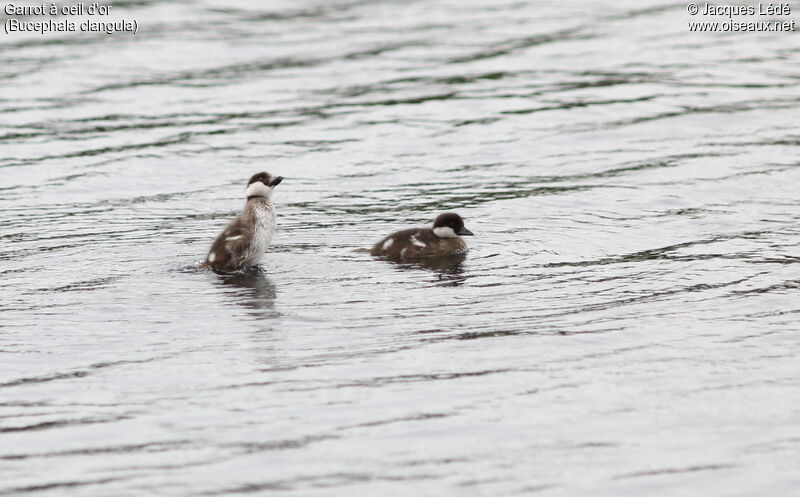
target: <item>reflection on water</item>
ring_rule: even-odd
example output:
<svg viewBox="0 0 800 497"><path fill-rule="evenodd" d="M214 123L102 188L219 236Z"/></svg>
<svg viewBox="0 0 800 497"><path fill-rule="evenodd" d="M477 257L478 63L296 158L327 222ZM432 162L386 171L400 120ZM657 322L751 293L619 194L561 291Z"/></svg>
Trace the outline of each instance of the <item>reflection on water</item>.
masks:
<svg viewBox="0 0 800 497"><path fill-rule="evenodd" d="M257 311L253 314L262 317L277 317L277 313L263 312L273 310L277 292L276 286L261 267L257 267L233 273L215 274L220 285L237 289L229 299L237 305Z"/></svg>
<svg viewBox="0 0 800 497"><path fill-rule="evenodd" d="M797 291L800 272L798 117L800 52L796 33L689 33L685 5L660 2L401 1L185 2L114 1L115 15L140 21L136 37L61 33L0 35L0 495L473 495L701 495L791 495L796 492L798 444ZM246 179L261 169L292 178L275 191L279 228L259 271L227 275L183 268L204 255L223 224L242 208ZM429 224L439 212L460 212L476 235L465 257L397 263L352 252L395 230Z"/></svg>
<svg viewBox="0 0 800 497"><path fill-rule="evenodd" d="M447 286L459 286L468 278L464 274L464 263L467 258L467 254L460 254L456 255L439 257L428 257L402 261L386 260L402 271L425 270L433 272L436 276L437 281L442 282Z"/></svg>

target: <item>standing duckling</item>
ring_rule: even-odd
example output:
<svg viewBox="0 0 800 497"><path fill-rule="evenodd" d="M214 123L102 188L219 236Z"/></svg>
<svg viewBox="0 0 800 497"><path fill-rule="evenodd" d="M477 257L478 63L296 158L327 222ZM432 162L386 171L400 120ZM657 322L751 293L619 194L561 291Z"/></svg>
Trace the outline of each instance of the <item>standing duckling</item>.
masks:
<svg viewBox="0 0 800 497"><path fill-rule="evenodd" d="M370 251L372 255L383 256L393 259L409 259L425 257L448 256L463 254L467 251L467 246L461 236L474 234L465 227L463 219L457 213L443 213L436 218L432 228L423 228L409 229L396 232L386 237L374 245Z"/></svg>
<svg viewBox="0 0 800 497"><path fill-rule="evenodd" d="M276 229L276 214L271 199L273 189L284 179L280 176L273 177L265 171L251 176L246 191L247 201L241 214L231 221L225 229L215 240L202 267L212 269L216 271L233 271L257 265L263 257L266 250Z"/></svg>

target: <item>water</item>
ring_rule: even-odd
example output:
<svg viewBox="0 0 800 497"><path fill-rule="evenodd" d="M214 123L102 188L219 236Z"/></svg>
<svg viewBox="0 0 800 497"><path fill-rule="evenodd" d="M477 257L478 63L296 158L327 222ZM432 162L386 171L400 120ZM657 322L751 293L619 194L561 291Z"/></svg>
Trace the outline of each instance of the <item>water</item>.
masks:
<svg viewBox="0 0 800 497"><path fill-rule="evenodd" d="M798 289L800 285L799 39L796 33L689 33L686 6L678 3L446 1L114 2L116 17L139 20L139 34L3 34L0 44L0 495L523 495L795 495L800 481ZM195 269L216 235L242 205L245 181L260 169L287 177L274 193L280 227L259 272L225 277ZM445 210L459 211L474 234L465 260L442 263L394 264L355 252L394 230L423 224Z"/></svg>

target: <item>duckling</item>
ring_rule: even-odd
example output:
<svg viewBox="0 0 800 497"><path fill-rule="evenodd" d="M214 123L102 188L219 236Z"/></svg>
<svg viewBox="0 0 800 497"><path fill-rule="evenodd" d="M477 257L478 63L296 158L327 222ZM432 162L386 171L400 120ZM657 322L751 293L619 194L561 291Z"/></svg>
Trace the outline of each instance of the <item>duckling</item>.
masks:
<svg viewBox="0 0 800 497"><path fill-rule="evenodd" d="M276 213L271 200L272 193L275 187L282 182L283 177L279 176L273 177L267 172L262 172L251 176L246 191L246 203L242 212L230 222L223 232L218 236L212 245L205 262L202 267L212 269L216 271L233 271L254 266L261 261L275 231L276 227Z"/></svg>
<svg viewBox="0 0 800 497"><path fill-rule="evenodd" d="M393 259L409 259L425 257L450 256L467 252L467 246L461 236L473 236L472 232L465 227L463 219L457 213L443 213L437 217L431 228L419 228L402 230L391 234L384 238L373 246L369 253L375 256L383 256Z"/></svg>

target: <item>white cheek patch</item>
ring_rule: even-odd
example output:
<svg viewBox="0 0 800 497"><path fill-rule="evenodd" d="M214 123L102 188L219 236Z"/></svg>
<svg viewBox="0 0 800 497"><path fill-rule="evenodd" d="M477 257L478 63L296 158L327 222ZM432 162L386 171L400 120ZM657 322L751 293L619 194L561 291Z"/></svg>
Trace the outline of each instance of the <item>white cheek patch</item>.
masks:
<svg viewBox="0 0 800 497"><path fill-rule="evenodd" d="M271 197L272 192L274 187L266 186L262 181L257 181L247 186L246 197L255 196L262 196L267 198Z"/></svg>
<svg viewBox="0 0 800 497"><path fill-rule="evenodd" d="M427 245L426 244L417 239L414 235L410 239L411 244L417 247L424 247Z"/></svg>
<svg viewBox="0 0 800 497"><path fill-rule="evenodd" d="M450 227L438 227L433 229L434 234L438 237L443 238L456 238L457 236L453 229Z"/></svg>
<svg viewBox="0 0 800 497"><path fill-rule="evenodd" d="M213 252L211 252L208 256L208 262L212 263L215 261L216 257L215 253Z"/></svg>
<svg viewBox="0 0 800 497"><path fill-rule="evenodd" d="M382 250L388 250L393 244L394 243L394 239L390 238L384 242L382 246Z"/></svg>

